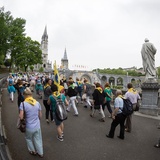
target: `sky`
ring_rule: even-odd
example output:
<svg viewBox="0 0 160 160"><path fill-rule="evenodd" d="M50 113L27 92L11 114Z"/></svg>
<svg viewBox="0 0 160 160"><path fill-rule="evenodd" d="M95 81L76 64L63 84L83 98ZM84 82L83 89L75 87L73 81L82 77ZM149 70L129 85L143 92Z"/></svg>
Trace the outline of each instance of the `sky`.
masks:
<svg viewBox="0 0 160 160"><path fill-rule="evenodd" d="M26 20L25 34L41 44L41 39L44 32L45 26L47 26L48 40L48 59L53 62L55 61L59 66L63 57L65 48L66 48L70 69L77 69L90 70L98 68L102 69L107 68L129 68L134 66L138 68L142 68L141 48L145 38L148 38L154 45L157 50L155 57L155 65L156 67L160 66L160 23L159 19L160 13L160 0L0 0L0 6L5 8L5 12L9 10L14 18L22 18Z"/></svg>

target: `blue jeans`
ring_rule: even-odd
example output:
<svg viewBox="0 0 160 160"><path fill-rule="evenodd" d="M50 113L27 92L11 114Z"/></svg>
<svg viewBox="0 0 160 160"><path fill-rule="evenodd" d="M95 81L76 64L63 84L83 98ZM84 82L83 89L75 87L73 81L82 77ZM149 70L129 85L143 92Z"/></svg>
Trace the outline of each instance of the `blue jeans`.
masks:
<svg viewBox="0 0 160 160"><path fill-rule="evenodd" d="M43 155L43 147L42 138L41 131L40 127L39 129L30 129L26 128L25 137L27 145L29 151L33 151L38 153L39 155Z"/></svg>

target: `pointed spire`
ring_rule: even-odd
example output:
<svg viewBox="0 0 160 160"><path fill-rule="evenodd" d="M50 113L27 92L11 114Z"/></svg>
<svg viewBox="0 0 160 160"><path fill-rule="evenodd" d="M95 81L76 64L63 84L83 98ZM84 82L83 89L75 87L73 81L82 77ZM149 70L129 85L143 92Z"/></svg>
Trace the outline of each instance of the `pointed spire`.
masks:
<svg viewBox="0 0 160 160"><path fill-rule="evenodd" d="M62 59L67 60L67 54L66 49L65 47L64 58Z"/></svg>
<svg viewBox="0 0 160 160"><path fill-rule="evenodd" d="M45 26L45 28L42 38L43 40L48 39L47 30L47 26Z"/></svg>

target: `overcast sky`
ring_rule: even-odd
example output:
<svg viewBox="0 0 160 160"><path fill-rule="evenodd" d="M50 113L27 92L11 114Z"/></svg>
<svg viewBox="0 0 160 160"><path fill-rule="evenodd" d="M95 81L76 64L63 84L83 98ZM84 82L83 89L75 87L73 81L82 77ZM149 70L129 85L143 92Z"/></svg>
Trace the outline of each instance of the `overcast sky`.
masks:
<svg viewBox="0 0 160 160"><path fill-rule="evenodd" d="M156 63L156 67L160 65L160 0L0 0L0 6L5 6L5 11L11 11L11 14L15 19L20 17L26 20L26 35L37 41L41 42L41 38L45 28L47 25L48 40L49 46L48 50L49 60L56 61L59 66L64 55L64 51L66 46L70 69L79 69L74 66L79 65L86 66L88 70L98 68L128 68L134 66L138 68L142 67L141 48L145 38L147 38L155 45L157 52L155 57Z"/></svg>

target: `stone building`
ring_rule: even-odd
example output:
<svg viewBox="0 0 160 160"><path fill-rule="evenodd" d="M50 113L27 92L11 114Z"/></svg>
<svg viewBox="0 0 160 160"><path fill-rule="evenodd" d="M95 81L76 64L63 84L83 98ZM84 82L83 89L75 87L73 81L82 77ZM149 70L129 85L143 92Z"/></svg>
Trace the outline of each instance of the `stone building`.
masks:
<svg viewBox="0 0 160 160"><path fill-rule="evenodd" d="M39 71L40 68L43 68L44 72L50 72L52 69L52 62L48 60L48 40L47 27L45 27L45 29L41 39L41 43L42 57L42 64L38 64L34 65L34 69L35 71Z"/></svg>
<svg viewBox="0 0 160 160"><path fill-rule="evenodd" d="M69 69L68 66L68 61L66 49L65 47L64 57L61 59L61 69L65 69L65 70Z"/></svg>

